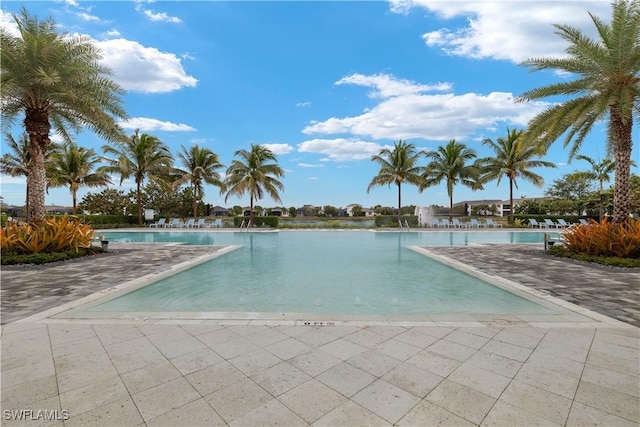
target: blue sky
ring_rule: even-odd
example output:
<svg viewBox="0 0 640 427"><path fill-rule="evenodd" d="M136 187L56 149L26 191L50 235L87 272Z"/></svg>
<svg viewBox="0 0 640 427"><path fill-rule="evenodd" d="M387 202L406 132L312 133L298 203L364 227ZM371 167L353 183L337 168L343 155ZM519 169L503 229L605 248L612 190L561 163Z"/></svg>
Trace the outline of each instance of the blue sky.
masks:
<svg viewBox="0 0 640 427"><path fill-rule="evenodd" d="M479 157L492 155L480 141L505 135L507 128L524 128L532 117L556 100L516 104L513 99L526 90L571 77L548 72L532 73L517 64L529 57L562 56L565 45L553 32L552 23L567 23L592 34L588 11L609 20L610 2L552 1L488 1L482 2L409 0L365 2L313 1L214 2L210 1L103 2L65 1L3 2L1 8L0 23L7 29L15 28L10 14L23 7L40 18L53 17L63 32L88 35L101 48L105 62L114 72L113 79L127 91L123 101L130 120L121 124L130 135L137 129L161 138L176 155L181 146L196 144L212 149L226 166L233 160L233 151L262 143L274 151L286 173L282 198L284 206L325 205L344 207L349 204L396 206L396 188L378 187L367 193L368 184L379 169L369 158L401 138L425 150L434 150L454 138L476 150ZM585 161L568 162L568 152L558 140L544 158L557 164L557 169L537 169L548 185L568 172L589 169ZM444 183L419 193L415 187L403 185L403 205L449 204ZM504 180L499 186L494 182L475 192L461 186L454 189L454 201L481 199L508 199L508 182ZM25 198L25 179L1 176L4 203L22 205ZM579 153L602 159L605 155L605 133L602 125L594 129ZM68 188L49 189L46 204L71 205L71 197ZM515 198L541 196L545 191L521 180ZM76 137L79 145L101 152L102 141L87 132ZM225 206L224 199L215 187L206 187L205 202ZM633 159L640 165L638 124L634 129ZM227 206L248 204L248 198L230 197ZM276 203L266 198L257 203L268 208ZM135 186L127 180L119 187L127 191ZM88 191L98 192L102 189L82 189L78 200ZM22 131L18 126L10 131L17 138ZM6 152L4 136L1 151Z"/></svg>

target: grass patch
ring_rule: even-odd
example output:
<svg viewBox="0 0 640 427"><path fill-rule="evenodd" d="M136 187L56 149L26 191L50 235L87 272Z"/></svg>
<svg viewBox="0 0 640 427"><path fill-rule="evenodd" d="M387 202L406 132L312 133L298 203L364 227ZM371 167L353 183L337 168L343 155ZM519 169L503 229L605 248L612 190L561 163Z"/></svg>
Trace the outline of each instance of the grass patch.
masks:
<svg viewBox="0 0 640 427"><path fill-rule="evenodd" d="M640 259L634 258L607 257L576 253L562 246L553 246L548 248L546 253L553 256L569 258L584 262L590 262L612 267L627 268L640 268Z"/></svg>
<svg viewBox="0 0 640 427"><path fill-rule="evenodd" d="M103 252L101 247L93 247L87 248L80 248L77 252L73 251L56 252L48 253L26 254L7 253L3 252L1 256L1 265L9 265L28 264L39 265L54 262L66 261L72 259L92 255Z"/></svg>

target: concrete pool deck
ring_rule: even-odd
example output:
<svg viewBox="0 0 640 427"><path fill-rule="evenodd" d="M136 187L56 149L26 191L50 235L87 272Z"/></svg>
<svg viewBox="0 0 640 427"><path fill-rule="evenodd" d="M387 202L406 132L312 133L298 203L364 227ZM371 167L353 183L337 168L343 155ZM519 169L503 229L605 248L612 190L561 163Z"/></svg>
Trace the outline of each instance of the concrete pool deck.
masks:
<svg viewBox="0 0 640 427"><path fill-rule="evenodd" d="M110 243L110 253L67 263L33 268L11 267L2 269L1 389L2 425L104 426L209 425L309 425L320 426L397 425L401 426L578 425L637 426L640 422L640 349L638 272L588 266L545 256L540 245L488 245L428 248L432 253L464 263L487 274L508 279L598 312L604 319L558 319L554 323L507 316L500 319L438 318L425 322L338 322L330 326L304 325L294 321L166 319L74 319L54 318L41 314L124 282L159 274L186 260L215 254L221 247ZM46 416L57 420L42 422Z"/></svg>

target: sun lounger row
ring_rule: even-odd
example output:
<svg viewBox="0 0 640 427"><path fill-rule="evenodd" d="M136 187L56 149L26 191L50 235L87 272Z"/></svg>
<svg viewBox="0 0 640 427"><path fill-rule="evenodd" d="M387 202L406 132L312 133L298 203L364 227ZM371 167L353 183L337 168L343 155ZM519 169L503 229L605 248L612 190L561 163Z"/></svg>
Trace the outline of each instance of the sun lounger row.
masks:
<svg viewBox="0 0 640 427"><path fill-rule="evenodd" d="M150 228L222 228L222 219L219 218L214 221L207 221L203 218L199 219L191 218L185 222L181 219L174 218L169 222L167 222L166 218L161 218L157 221L149 225Z"/></svg>
<svg viewBox="0 0 640 427"><path fill-rule="evenodd" d="M450 220L446 218L440 219L434 218L429 225L436 228L502 228L502 224L494 222L492 218L487 218L484 222L477 219L472 219L468 222L461 222L459 219L455 218L450 221Z"/></svg>
<svg viewBox="0 0 640 427"><path fill-rule="evenodd" d="M568 223L562 218L557 219L557 222L555 222L551 219L544 219L544 222L539 222L535 219L531 218L528 220L530 224L531 228L567 228L575 224ZM589 225L589 223L586 219L580 218L578 223L585 225Z"/></svg>

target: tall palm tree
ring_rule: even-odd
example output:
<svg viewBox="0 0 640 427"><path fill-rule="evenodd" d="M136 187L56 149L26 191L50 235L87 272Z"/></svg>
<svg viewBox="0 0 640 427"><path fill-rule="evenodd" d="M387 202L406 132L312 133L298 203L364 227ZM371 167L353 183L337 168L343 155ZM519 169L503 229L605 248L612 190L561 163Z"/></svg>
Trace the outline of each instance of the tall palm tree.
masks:
<svg viewBox="0 0 640 427"><path fill-rule="evenodd" d="M555 25L556 33L569 43L566 58L536 58L527 60L522 64L534 70L557 70L576 75L576 79L530 90L519 96L520 100L527 101L558 95L575 97L545 110L530 122L527 133L529 138L538 141L546 148L566 132L565 147L573 141L569 158L575 157L583 141L595 123L606 119L608 126L607 145L614 155L615 165L614 208L614 221L620 223L629 219L630 171L633 119L640 111L640 0L619 0L612 3L612 19L609 25L596 16L589 14L598 34L598 39L589 38L576 28L566 25Z"/></svg>
<svg viewBox="0 0 640 427"><path fill-rule="evenodd" d="M129 139L114 146L106 145L102 147L105 154L115 156L111 158L104 158L108 165L100 168L100 172L120 174L120 185L126 179L133 176L136 184L136 200L138 211L138 224L142 225L141 187L145 179L166 184L172 178L173 157L168 147L156 137L145 133L139 135L139 128Z"/></svg>
<svg viewBox="0 0 640 427"><path fill-rule="evenodd" d="M575 157L578 159L587 161L591 166L592 170L586 173L590 178L599 181L599 220L601 221L603 216L604 196L603 190L604 182L610 182L610 175L615 169L615 162L611 158L607 157L601 162L597 161L590 157L585 155L579 155Z"/></svg>
<svg viewBox="0 0 640 427"><path fill-rule="evenodd" d="M400 224L401 218L401 186L404 182L415 185L420 186L425 169L423 166L418 166L417 163L421 157L426 154L422 151L418 151L414 145L405 141L400 140L394 144L393 150L387 148L381 149L378 155L371 156L371 160L379 164L380 168L379 172L372 180L367 189L368 193L373 187L378 186L396 184L398 191L398 221Z"/></svg>
<svg viewBox="0 0 640 427"><path fill-rule="evenodd" d="M13 14L20 36L12 36L5 27L0 28L0 65L1 73L0 93L3 126L11 126L17 118L24 114L24 126L29 138L28 150L30 158L27 177L28 199L27 222L42 222L45 217L44 203L46 182L45 161L46 148L51 142L49 136L52 129L67 142L71 142L70 131L77 132L87 127L99 136L110 141L116 141L123 137L115 119L126 118L120 98L124 91L110 79L111 71L100 63L100 52L86 37L58 34L55 22L50 18L44 21L29 15L23 7L22 14Z"/></svg>
<svg viewBox="0 0 640 427"><path fill-rule="evenodd" d="M92 187L100 187L105 186L111 183L109 176L103 171L96 171L96 165L101 161L93 149L86 149L75 144L64 143L61 148L53 153L47 169L49 177L47 187L59 187L68 186L72 195L73 205L73 214L77 213L77 192L79 188L83 186Z"/></svg>
<svg viewBox="0 0 640 427"><path fill-rule="evenodd" d="M522 138L523 130L507 129L507 136L497 138L496 142L489 138L483 139L483 144L488 146L495 152L495 156L479 159L477 163L482 175L480 181L484 183L495 180L499 184L505 175L509 180L509 196L510 204L509 223L513 223L513 213L514 209L513 198L513 187L518 188L517 178L521 177L539 187L543 185L544 179L529 169L539 167L557 167L554 163L536 159L542 154L538 145Z"/></svg>
<svg viewBox="0 0 640 427"><path fill-rule="evenodd" d="M482 185L478 180L478 170L474 164L467 164L467 162L476 158L476 151L468 148L465 144L459 143L454 139L451 139L447 145L438 147L437 151L427 152L426 157L430 160L426 167L426 171L424 175L424 180L420 187L420 191L427 187L440 184L443 180L446 181L447 193L449 197L450 205L449 216L451 220L453 209L453 189L458 183L473 189L482 189Z"/></svg>
<svg viewBox="0 0 640 427"><path fill-rule="evenodd" d="M187 149L181 145L182 151L177 154L184 168L185 169L177 169L176 172L181 175L177 182L179 185L190 181L193 195L193 216L197 219L197 203L203 199L204 195L204 183L218 186L223 193L224 185L220 173L216 171L225 166L220 163L218 155L208 148L201 148L196 144Z"/></svg>
<svg viewBox="0 0 640 427"><path fill-rule="evenodd" d="M256 144L252 144L249 150L238 150L234 152L234 157L239 157L239 159L234 159L231 164L227 169L225 183L227 191L225 199L225 203L230 195L242 196L248 191L250 198L250 214L249 225L253 225L253 206L254 200L259 200L263 198L265 192L275 201L282 204L277 190L284 191L284 186L277 178L284 176L284 170L277 165L277 159L275 154L267 148Z"/></svg>

